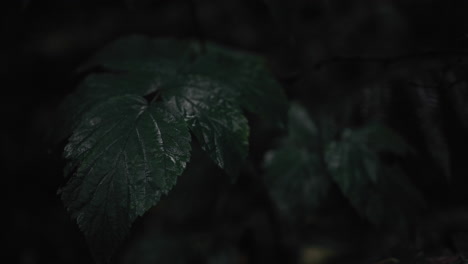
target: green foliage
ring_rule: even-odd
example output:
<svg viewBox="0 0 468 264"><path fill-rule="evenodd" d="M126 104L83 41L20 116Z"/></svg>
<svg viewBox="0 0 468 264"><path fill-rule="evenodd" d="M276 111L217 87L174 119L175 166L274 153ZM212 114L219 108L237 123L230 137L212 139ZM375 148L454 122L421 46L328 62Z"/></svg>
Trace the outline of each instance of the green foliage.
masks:
<svg viewBox="0 0 468 264"><path fill-rule="evenodd" d="M119 256L123 263L133 263L146 264L157 263L164 264L197 262L202 263L233 263L231 262L211 262L210 260L220 254L219 249L223 249L229 245L220 245L213 234L220 223L213 219L213 213L217 211L217 206L212 206L218 203L219 194L225 191L224 186L230 186L226 180L222 178L222 171L216 168L206 155L202 155L203 150L197 144L193 144L191 161L169 196L165 197L141 220L139 228L143 227L145 232L133 232L130 241Z"/></svg>
<svg viewBox="0 0 468 264"><path fill-rule="evenodd" d="M284 215L294 218L300 216L302 212L306 212L319 206L322 201L327 197L332 181L328 176L319 150L321 142L319 129L308 115L306 109L297 104L292 104L289 114L288 131L288 135L281 143L278 149L271 151L266 155L265 164L267 175L266 182L269 188L270 193L275 202Z"/></svg>
<svg viewBox="0 0 468 264"><path fill-rule="evenodd" d="M197 42L167 40L153 40L140 36L132 36L117 41L105 48L86 64L86 68L97 64L115 73L92 75L87 78L75 93L71 95L62 106L67 126L64 131L68 133L74 128L84 112L104 98L124 94L131 94L146 96L160 92L162 98L173 106L171 110L176 110L189 122L201 122L201 126L189 126L199 141L207 143L206 149L215 162L222 168L227 168L229 172L240 161L232 159L245 157L248 133L246 121L241 112L241 108L257 113L273 122L280 124L286 119L287 103L285 96L280 87L274 80L266 68L263 59L254 55L231 51L217 45L208 43L202 51ZM223 113L235 116L235 124L222 123L216 115L222 107ZM225 151L233 146L228 145L230 138L238 138L241 146L229 153ZM226 135L227 141L221 141L216 137L220 134ZM235 126L236 130L230 130Z"/></svg>
<svg viewBox="0 0 468 264"><path fill-rule="evenodd" d="M62 191L62 199L86 236L96 258L107 258L122 241L136 217L142 215L159 201L162 194L167 194L175 184L177 177L182 173L190 156L190 135L186 124L165 109L163 105L148 105L145 100L136 96L112 97L85 114L82 121L71 137L65 149L65 156L71 164L76 165L76 171Z"/></svg>
<svg viewBox="0 0 468 264"><path fill-rule="evenodd" d="M174 112L183 114L181 118L185 119L191 130L200 143L202 147L209 155L215 163L228 172L235 175L241 161L246 157L248 149L248 142L249 128L246 119L239 108L223 92L224 83L220 82L216 82L209 78L195 75L189 75L185 79L173 82L164 95L165 101L167 101L170 109Z"/></svg>
<svg viewBox="0 0 468 264"><path fill-rule="evenodd" d="M257 56L233 51L210 43L201 50L197 42L169 40L152 40L138 35L119 40L105 48L86 64L85 68L98 65L109 71L101 74L93 74L87 77L76 91L67 98L61 108L64 115L64 133L73 132L65 149L65 157L68 161L65 173L70 177L68 183L61 190L62 200L85 234L96 260L100 262L108 262L129 231L132 223L160 200L162 194L167 194L176 183L177 178L184 170L190 155L190 130L202 148L215 163L232 175L236 175L248 151L249 127L241 109L257 113L274 122L281 123L285 118L287 102L279 86L268 72L262 59Z"/></svg>
<svg viewBox="0 0 468 264"><path fill-rule="evenodd" d="M340 140L331 142L326 149L325 158L332 178L359 213L376 225L396 228L404 230L409 221L424 207L424 202L420 193L411 183L398 165L386 164L378 154L385 153L402 155L410 149L399 136L384 126L371 124L363 128L355 130L345 129L342 134Z"/></svg>
<svg viewBox="0 0 468 264"><path fill-rule="evenodd" d="M241 107L253 113L257 113L262 117L278 125L282 125L286 121L287 117L288 105L282 89L266 68L264 59L261 57L239 52L228 52L222 47L208 44L203 52L203 56L196 60L188 71L208 76L226 85L224 87Z"/></svg>
<svg viewBox="0 0 468 264"><path fill-rule="evenodd" d="M289 114L289 131L288 136L279 148L269 153L266 158L267 178L272 196L281 210L287 215L294 215L302 211L312 210L322 204L329 193L330 187L334 183L349 200L358 213L377 226L398 229L403 231L407 228L407 224L417 216L425 205L422 197L418 190L414 187L397 162L390 163L381 158L383 154L398 157L412 151L402 138L390 129L381 125L371 124L359 129L344 129L338 140L333 139L334 126L325 122L320 122L320 127L308 116L306 110L298 105L292 105Z"/></svg>

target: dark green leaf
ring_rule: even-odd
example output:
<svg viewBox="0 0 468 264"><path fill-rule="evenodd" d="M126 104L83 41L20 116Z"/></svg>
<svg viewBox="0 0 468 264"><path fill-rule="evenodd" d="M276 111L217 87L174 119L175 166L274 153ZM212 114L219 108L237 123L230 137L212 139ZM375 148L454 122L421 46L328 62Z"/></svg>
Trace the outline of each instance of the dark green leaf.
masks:
<svg viewBox="0 0 468 264"><path fill-rule="evenodd" d="M172 78L183 78L185 74L198 74L212 79L216 79L224 84L224 88L230 91L238 104L247 110L259 114L276 122L283 122L286 118L288 103L283 91L268 69L265 61L262 57L249 53L236 51L208 42L202 50L196 41L178 41L170 39L164 39L154 40L139 36L132 36L118 40L101 51L88 65L100 65L112 70L128 72L148 72L156 74L161 80L160 84L172 81Z"/></svg>
<svg viewBox="0 0 468 264"><path fill-rule="evenodd" d="M189 159L190 147L190 137L186 123L173 115L161 105L148 105L143 98L136 96L122 96L112 98L98 105L87 112L71 137L65 149L65 156L71 164L76 165L76 170L65 187L61 190L64 203L84 233L97 260L107 260L117 248L128 232L133 221L158 202L162 194L166 194L175 185L177 178L183 171Z"/></svg>
<svg viewBox="0 0 468 264"><path fill-rule="evenodd" d="M226 94L222 83L197 75L190 75L182 80L173 83L173 87L167 87L164 91L164 97L170 107L173 111L182 115L189 125L189 127L200 143L202 149L206 151L214 162L229 173L236 174L242 160L246 157L248 150L248 143L249 129L247 121L240 110L235 105Z"/></svg>
<svg viewBox="0 0 468 264"><path fill-rule="evenodd" d="M318 207L327 195L332 182L328 177L321 163L320 158L316 153L312 153L306 150L291 146L285 146L267 154L265 163L267 170L267 176L266 181L271 195L279 209L283 212L285 216L296 217L301 215Z"/></svg>
<svg viewBox="0 0 468 264"><path fill-rule="evenodd" d="M399 228L406 228L409 221L420 212L424 206L424 202L420 193L411 183L401 169L394 165L387 165L379 158L379 153L386 152L400 155L410 148L396 134L389 129L378 125L372 125L355 131L348 129L343 132L341 140L330 143L326 151L326 162L331 175L343 193L360 214L376 225Z"/></svg>
<svg viewBox="0 0 468 264"><path fill-rule="evenodd" d="M156 91L161 92L162 98L169 102L190 124L190 128L209 155L219 166L234 174L247 153L248 133L247 121L242 113L241 108L260 114L276 122L283 121L288 106L286 98L279 85L268 71L264 61L261 57L241 52L236 52L208 42L203 52L197 42L172 40L170 39L154 40L138 36L132 36L116 41L97 54L87 65L99 65L116 72L112 74L92 75L64 104L63 111L67 117L65 133L71 131L86 110L101 100L115 95L130 94L144 96Z"/></svg>
<svg viewBox="0 0 468 264"><path fill-rule="evenodd" d="M344 130L343 137L361 144L365 144L369 147L374 151L379 152L387 152L402 155L413 151L411 147L407 144L405 140L399 136L396 132L382 125L378 124L370 124L358 130Z"/></svg>
<svg viewBox="0 0 468 264"><path fill-rule="evenodd" d="M204 53L199 56L191 68L191 72L207 76L217 80L226 84L225 88L230 90L234 97L243 108L251 112L256 113L278 124L282 125L286 120L286 116L288 109L288 105L286 97L279 84L268 70L265 60L261 57L249 53L232 51L220 46L213 44L208 44Z"/></svg>
<svg viewBox="0 0 468 264"><path fill-rule="evenodd" d="M62 193L62 198L84 232L96 257L100 259L107 259L122 241L133 221L158 201L161 195L168 192L175 183L176 177L182 173L190 150L188 129L192 132L213 161L229 173L235 175L248 153L249 127L241 109L271 116L270 120L279 120L287 107L286 99L279 86L266 69L263 59L257 56L229 50L208 42L206 48L201 50L197 42L166 39L156 40L138 36L134 36L118 40L105 48L83 67L101 66L107 72L88 76L76 91L67 98L61 108L65 121L65 133L74 132L64 153L68 161L65 174L72 175Z"/></svg>
<svg viewBox="0 0 468 264"><path fill-rule="evenodd" d="M328 194L332 182L326 173L326 169L323 165L320 146L321 143L319 129L309 116L306 110L301 106L297 104L292 104L289 112L288 131L288 136L283 142L282 146L276 150L268 152L265 159L266 175L266 183L269 188L270 193L276 204L285 216L293 218L298 217L318 207Z"/></svg>
<svg viewBox="0 0 468 264"><path fill-rule="evenodd" d="M79 123L84 113L85 113L98 103L110 97L129 94L144 96L153 93L159 88L160 82L159 77L151 73L141 72L143 73L134 73L122 75L113 73L97 74L92 74L86 77L75 92L66 98L59 109L63 119L64 124L60 131L61 132L60 139L68 136Z"/></svg>

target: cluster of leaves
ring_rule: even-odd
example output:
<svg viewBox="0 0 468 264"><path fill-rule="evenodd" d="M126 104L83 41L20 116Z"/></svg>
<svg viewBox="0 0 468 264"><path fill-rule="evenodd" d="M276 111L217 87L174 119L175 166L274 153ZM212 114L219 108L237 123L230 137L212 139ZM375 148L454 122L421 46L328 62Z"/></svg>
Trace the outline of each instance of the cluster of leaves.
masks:
<svg viewBox="0 0 468 264"><path fill-rule="evenodd" d="M323 205L336 190L341 192L360 215L376 226L405 231L426 205L419 191L412 183L399 161L414 151L395 131L379 123L369 122L358 128L340 125L331 116L317 115L312 119L305 108L295 103L290 108L280 86L271 75L261 57L243 52L239 52L211 43L165 39L155 40L140 36L132 36L115 41L89 60L84 69L102 68L102 72L88 75L74 93L67 97L61 108L63 119L62 134L70 135L64 154L68 162L65 171L68 181L60 191L63 202L85 235L97 262L108 262L129 232L132 223L160 201L175 185L190 159L193 137L211 160L235 179L248 153L249 127L243 111L255 113L274 124L282 124L287 118L288 134L276 149L268 152L265 157L266 183L271 196L284 216L296 218ZM425 132L434 124L440 128L438 97L432 93L433 88L420 86L414 90L416 113ZM447 145L438 129L424 135L431 155L445 175L450 175ZM385 89L364 90L364 99L368 103L361 109L365 115L376 115L389 103L390 92Z"/></svg>
<svg viewBox="0 0 468 264"><path fill-rule="evenodd" d="M190 131L211 159L229 174L235 176L248 152L249 127L242 110L250 111L277 123L285 119L288 105L282 90L269 73L262 58L254 55L233 51L211 43L201 45L197 42L166 39L154 40L139 36L133 36L118 40L106 47L88 62L85 67L101 66L106 72L89 75L72 95L64 101L61 112L64 116L64 134L72 133L66 146L64 155L68 162L65 173L69 178L67 183L60 191L63 202L85 235L95 258L99 263L108 261L124 239L136 218L142 215L172 189L190 159L191 143Z"/></svg>
<svg viewBox="0 0 468 264"><path fill-rule="evenodd" d="M289 131L288 135L277 149L269 152L266 157L265 164L267 172L266 178L272 196L281 211L286 215L297 216L299 212L310 211L320 206L327 199L331 185L336 185L342 193L350 202L357 212L376 226L397 229L403 231L407 229L409 224L420 212L425 207L425 203L419 191L413 185L397 162L386 161L383 155L403 156L412 150L399 135L389 128L379 124L370 124L358 129L345 128L341 131L331 122L332 118L318 118L319 122L314 122L302 106L296 104L291 107L289 114Z"/></svg>

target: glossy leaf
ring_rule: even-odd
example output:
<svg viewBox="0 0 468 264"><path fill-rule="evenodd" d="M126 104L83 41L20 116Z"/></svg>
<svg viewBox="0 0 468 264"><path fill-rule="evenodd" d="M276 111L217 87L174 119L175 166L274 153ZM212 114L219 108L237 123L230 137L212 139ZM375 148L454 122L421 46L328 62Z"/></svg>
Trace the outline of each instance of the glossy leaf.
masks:
<svg viewBox="0 0 468 264"><path fill-rule="evenodd" d="M288 106L286 98L279 85L268 71L264 60L258 56L241 52L236 52L212 43L207 43L205 49L201 49L197 42L167 39L155 40L139 36L130 36L116 41L102 50L88 63L86 67L98 65L114 72L110 74L91 75L76 92L71 95L63 108L68 120L65 131L70 131L80 119L84 111L104 98L120 94L133 94L143 96L156 92L160 92L161 97L172 104L178 102L172 109L181 114L191 124L190 128L214 162L234 175L247 152L248 125L241 109L257 113L277 123L284 121ZM189 102L195 102L191 107Z"/></svg>
<svg viewBox="0 0 468 264"><path fill-rule="evenodd" d="M208 42L205 49L201 49L197 42L168 39L155 40L140 36L132 36L117 40L96 54L81 70L99 66L104 72L89 75L75 91L65 101L61 108L64 118L64 134L74 131L64 152L68 162L65 171L70 178L62 193L63 200L87 237L93 251L98 259L107 259L122 241L133 221L158 201L161 195L167 193L175 183L176 177L182 173L190 151L188 130L192 132L203 149L216 164L235 176L248 152L249 127L241 109L272 116L271 120L281 120L281 112L287 109L286 99L279 86L269 73L263 60L258 56L230 50Z"/></svg>
<svg viewBox="0 0 468 264"><path fill-rule="evenodd" d="M286 96L278 83L269 71L264 58L250 53L237 51L209 42L205 43L203 49L197 41L179 41L172 39L161 39L155 40L140 36L132 36L118 40L106 47L91 60L87 65L99 65L115 71L134 72L148 72L156 74L159 78L159 85L173 81L173 78L179 79L191 74L201 75L224 83L224 88L240 106L249 111L259 114L276 122L285 122L288 105Z"/></svg>
<svg viewBox="0 0 468 264"><path fill-rule="evenodd" d="M97 104L113 96L130 94L144 96L151 94L157 90L160 82L159 77L152 74L153 73L141 73L123 74L111 73L91 74L85 78L76 91L66 98L60 107L60 114L62 115L64 124L60 131L59 139L62 139L68 136L79 123L84 114Z"/></svg>
<svg viewBox="0 0 468 264"><path fill-rule="evenodd" d="M175 184L178 176L183 172L190 155L190 137L186 123L173 115L162 104L150 105L142 98L137 96L123 96L112 98L98 105L86 113L71 137L65 149L65 157L75 166L75 172L61 192L64 203L84 233L97 260L106 261L118 247L128 232L133 221L157 203L162 195L167 193Z"/></svg>
<svg viewBox="0 0 468 264"><path fill-rule="evenodd" d="M240 110L225 93L222 83L196 75L189 75L184 79L173 83L171 87L166 87L164 94L164 98L168 103L173 112L179 113L187 122L191 131L195 135L201 146L217 164L229 173L236 174L242 160L246 157L248 150L248 143L249 129L247 121Z"/></svg>

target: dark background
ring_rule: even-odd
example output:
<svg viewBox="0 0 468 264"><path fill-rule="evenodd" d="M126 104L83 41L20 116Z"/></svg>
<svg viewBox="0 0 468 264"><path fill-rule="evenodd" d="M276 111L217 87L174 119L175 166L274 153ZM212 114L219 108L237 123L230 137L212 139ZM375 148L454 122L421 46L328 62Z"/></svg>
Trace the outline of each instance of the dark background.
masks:
<svg viewBox="0 0 468 264"><path fill-rule="evenodd" d="M73 90L83 77L74 70L95 52L109 42L123 35L137 33L152 36L166 36L214 41L235 48L256 52L267 57L274 74L283 85L289 99L300 102L313 112L319 109L337 109L351 98L358 100L363 88L384 83L392 90L392 103L384 109L385 120L423 154L409 166L414 173L413 177L434 208L463 207L466 203L466 169L463 153L467 146L466 131L443 88L437 90L440 132L450 156L452 184L447 185L445 167L434 161L419 123L414 99L408 85L414 78L425 80L444 75L446 69L464 63L468 38L468 2L461 0L415 0L411 1L335 0L329 1L281 0L128 0L124 1L84 0L20 0L0 3L0 69L2 84L1 100L0 161L2 165L3 194L2 218L6 220L2 233L6 243L1 263L92 263L91 258L84 239L62 205L56 191L64 183L61 151L65 142L55 144L51 136L56 126L56 108L63 98ZM187 173L182 176L172 198L168 198L136 223L131 237L116 259L117 263L197 263L299 263L325 263L321 262L304 262L303 253L327 255L327 247L307 247L314 241L330 240L333 246L328 249L352 263L368 263L386 257L380 250L387 247L388 235L369 231L368 223L356 216L340 196L318 217L323 225L299 227L292 231L276 221L274 207L255 177L245 176L232 185L197 149L189 171L205 176L194 180ZM252 133L250 158L259 170L263 156L281 132L269 133L251 117ZM434 252L447 247L446 243L435 239ZM459 66L457 78L463 80L464 68ZM363 121L358 117L353 119L353 126Z"/></svg>

